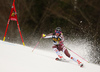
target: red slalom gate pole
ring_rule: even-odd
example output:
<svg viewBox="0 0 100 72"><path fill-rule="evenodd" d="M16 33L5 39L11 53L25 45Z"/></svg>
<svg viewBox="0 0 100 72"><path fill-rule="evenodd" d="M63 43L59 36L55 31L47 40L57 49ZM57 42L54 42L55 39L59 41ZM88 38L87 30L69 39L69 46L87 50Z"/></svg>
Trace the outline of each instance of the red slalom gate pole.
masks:
<svg viewBox="0 0 100 72"><path fill-rule="evenodd" d="M85 61L89 63L89 62L79 55L67 47L65 45L66 48L75 54L81 58Z"/></svg>
<svg viewBox="0 0 100 72"><path fill-rule="evenodd" d="M43 37L41 37L37 44L35 46L32 51L32 53L37 46Z"/></svg>
<svg viewBox="0 0 100 72"><path fill-rule="evenodd" d="M4 42L5 40L5 39L7 31L9 25L10 19L8 19L8 21L5 33L3 40Z"/></svg>
<svg viewBox="0 0 100 72"><path fill-rule="evenodd" d="M23 46L25 46L25 45L21 32L18 21L17 19L17 24L20 35L20 36L22 40Z"/></svg>

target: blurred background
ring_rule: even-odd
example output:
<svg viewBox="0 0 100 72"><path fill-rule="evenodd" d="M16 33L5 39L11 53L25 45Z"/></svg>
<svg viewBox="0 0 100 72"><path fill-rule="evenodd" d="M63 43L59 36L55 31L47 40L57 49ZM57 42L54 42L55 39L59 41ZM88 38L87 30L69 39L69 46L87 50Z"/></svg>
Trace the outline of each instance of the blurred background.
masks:
<svg viewBox="0 0 100 72"><path fill-rule="evenodd" d="M75 48L76 46L76 51L78 47L78 49L82 49L84 48L89 51L90 61L91 62L98 64L100 64L100 25L100 0L15 0L15 5L17 12L18 20L22 35L24 41L26 46L34 47L39 40L40 38L42 33L48 34L50 33L54 33L55 28L57 27L61 27L62 29L62 31L65 37L65 45L69 45L70 49L73 44ZM0 0L0 40L3 40L7 24L8 19L10 14L11 8L13 1L14 0ZM14 43L22 44L22 43L18 29L17 24L15 21L10 21L6 37L6 41ZM46 49L47 47L50 48L52 47L52 39L42 39L38 47ZM81 43L81 47L80 45ZM85 48L84 46L85 44Z"/></svg>

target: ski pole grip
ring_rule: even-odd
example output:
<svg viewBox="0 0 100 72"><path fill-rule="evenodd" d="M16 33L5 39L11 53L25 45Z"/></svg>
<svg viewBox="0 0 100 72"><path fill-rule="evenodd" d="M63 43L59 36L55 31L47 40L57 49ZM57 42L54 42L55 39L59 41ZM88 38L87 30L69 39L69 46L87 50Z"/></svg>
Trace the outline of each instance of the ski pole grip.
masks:
<svg viewBox="0 0 100 72"><path fill-rule="evenodd" d="M46 34L42 34L42 37L46 37Z"/></svg>

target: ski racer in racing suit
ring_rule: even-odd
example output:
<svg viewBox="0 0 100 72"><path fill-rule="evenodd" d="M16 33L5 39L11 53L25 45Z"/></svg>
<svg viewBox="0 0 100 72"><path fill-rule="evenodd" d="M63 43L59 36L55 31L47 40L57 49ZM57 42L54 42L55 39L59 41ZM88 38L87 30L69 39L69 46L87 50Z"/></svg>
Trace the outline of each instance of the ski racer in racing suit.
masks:
<svg viewBox="0 0 100 72"><path fill-rule="evenodd" d="M52 47L54 51L55 51L59 58L59 59L63 60L64 59L60 52L61 51L68 57L79 64L81 66L83 66L82 62L81 62L77 59L69 54L68 50L66 49L63 43L64 41L64 37L60 27L58 27L55 29L55 33L52 33L46 36L45 34L42 34L42 37L45 38L52 38L53 40L54 47L53 45Z"/></svg>

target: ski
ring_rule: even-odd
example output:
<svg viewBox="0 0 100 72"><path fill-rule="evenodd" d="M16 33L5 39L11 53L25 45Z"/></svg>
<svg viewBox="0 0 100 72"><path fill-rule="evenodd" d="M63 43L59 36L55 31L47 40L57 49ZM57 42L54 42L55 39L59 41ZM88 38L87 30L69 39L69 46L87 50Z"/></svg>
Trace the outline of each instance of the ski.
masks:
<svg viewBox="0 0 100 72"><path fill-rule="evenodd" d="M56 61L68 62L66 59L55 58ZM79 66L82 67L83 67L83 63L80 63Z"/></svg>
<svg viewBox="0 0 100 72"><path fill-rule="evenodd" d="M61 62L61 59L57 58L54 59L58 61L59 59Z"/></svg>
<svg viewBox="0 0 100 72"><path fill-rule="evenodd" d="M80 63L80 67L83 67L83 65L84 64Z"/></svg>
<svg viewBox="0 0 100 72"><path fill-rule="evenodd" d="M56 58L54 59L57 61L68 62L67 60L63 58L64 59Z"/></svg>

